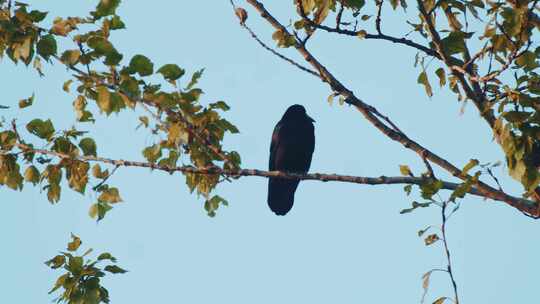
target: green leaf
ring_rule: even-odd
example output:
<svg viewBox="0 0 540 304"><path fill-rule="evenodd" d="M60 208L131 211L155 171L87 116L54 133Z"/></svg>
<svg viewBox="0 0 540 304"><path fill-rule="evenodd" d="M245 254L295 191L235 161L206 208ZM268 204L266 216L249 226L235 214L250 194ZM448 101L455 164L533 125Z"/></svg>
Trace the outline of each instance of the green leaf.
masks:
<svg viewBox="0 0 540 304"><path fill-rule="evenodd" d="M413 211L418 208L425 208L430 206L432 204L430 203L419 203L415 201L412 202L412 207L410 208L402 209L400 212L400 214L404 214L409 213Z"/></svg>
<svg viewBox="0 0 540 304"><path fill-rule="evenodd" d="M77 64L81 56L81 54L80 50L67 50L63 52L60 58L61 62L67 65L73 65Z"/></svg>
<svg viewBox="0 0 540 304"><path fill-rule="evenodd" d="M101 202L97 202L99 203L94 204L90 207L89 214L90 218L97 218L98 223L100 221L105 217L106 213L112 209L112 205L111 207L108 203Z"/></svg>
<svg viewBox="0 0 540 304"><path fill-rule="evenodd" d="M190 90L196 85L203 74L205 69L204 68L200 70L195 72L192 76L190 83L186 86L185 91Z"/></svg>
<svg viewBox="0 0 540 304"><path fill-rule="evenodd" d="M215 123L220 126L223 130L228 130L231 134L235 134L240 133L239 129L228 121L224 119L221 119Z"/></svg>
<svg viewBox="0 0 540 304"><path fill-rule="evenodd" d="M412 185L407 185L405 186L404 187L404 191L406 192L407 196L410 195L410 194L412 190Z"/></svg>
<svg viewBox="0 0 540 304"><path fill-rule="evenodd" d="M295 37L280 29L277 29L273 34L271 38L277 42L277 46L283 48L287 48L295 45L296 41Z"/></svg>
<svg viewBox="0 0 540 304"><path fill-rule="evenodd" d="M114 48L110 41L109 41L105 38L101 36L91 36L87 41L88 46L93 49L98 55L105 55L111 52L113 52Z"/></svg>
<svg viewBox="0 0 540 304"><path fill-rule="evenodd" d="M115 16L111 18L110 23L110 29L113 30L123 29L125 28L125 24L124 23L120 18L119 16Z"/></svg>
<svg viewBox="0 0 540 304"><path fill-rule="evenodd" d="M81 239L77 236L73 234L71 234L72 241L68 243L67 250L72 252L77 250L80 246L82 243Z"/></svg>
<svg viewBox="0 0 540 304"><path fill-rule="evenodd" d="M36 23L37 23L45 19L48 13L49 12L43 12L36 10L32 10L28 15L31 20Z"/></svg>
<svg viewBox="0 0 540 304"><path fill-rule="evenodd" d="M38 54L46 60L48 60L50 56L55 55L56 55L57 51L57 44L55 39L53 35L49 34L42 37L41 38L38 42L36 47L37 51Z"/></svg>
<svg viewBox="0 0 540 304"><path fill-rule="evenodd" d="M68 265L67 269L72 273L75 275L79 275L83 269L83 258L78 256L76 257L69 257Z"/></svg>
<svg viewBox="0 0 540 304"><path fill-rule="evenodd" d="M69 278L69 273L66 273L59 277L58 278L54 286L48 293L50 294L57 290L59 288L63 286L68 278Z"/></svg>
<svg viewBox="0 0 540 304"><path fill-rule="evenodd" d="M53 269L56 269L63 266L65 262L66 257L63 255L58 255L53 258L45 262L45 264Z"/></svg>
<svg viewBox="0 0 540 304"><path fill-rule="evenodd" d="M155 145L148 147L143 150L143 155L149 162L154 163L162 156L161 149L162 148L158 145Z"/></svg>
<svg viewBox="0 0 540 304"><path fill-rule="evenodd" d="M115 265L107 265L104 269L104 270L114 274L121 273L126 273L127 271Z"/></svg>
<svg viewBox="0 0 540 304"><path fill-rule="evenodd" d="M105 16L114 15L121 1L119 0L100 0L99 4L97 6L95 11L90 14L97 20Z"/></svg>
<svg viewBox="0 0 540 304"><path fill-rule="evenodd" d="M537 57L535 53L530 51L527 51L517 58L516 63L518 65L524 68L525 71L530 71L538 67L539 66L536 60Z"/></svg>
<svg viewBox="0 0 540 304"><path fill-rule="evenodd" d="M358 10L362 8L365 4L365 0L345 0L347 1L342 1L343 5L346 7Z"/></svg>
<svg viewBox="0 0 540 304"><path fill-rule="evenodd" d="M178 79L185 74L185 71L175 64L166 64L157 70L157 74L158 73L162 74L165 79L169 81L174 81Z"/></svg>
<svg viewBox="0 0 540 304"><path fill-rule="evenodd" d="M53 135L55 131L54 127L51 120L49 119L45 121L44 121L40 119L35 119L31 121L26 125L27 130L32 134L38 137L43 139L50 140Z"/></svg>
<svg viewBox="0 0 540 304"><path fill-rule="evenodd" d="M66 154L73 156L78 156L79 152L76 146L66 137L62 136L55 139L53 145L52 150L59 153Z"/></svg>
<svg viewBox="0 0 540 304"><path fill-rule="evenodd" d="M217 211L220 205L228 206L228 202L223 198L217 195L216 195L211 198L211 199L206 201L204 207L208 214L208 216L213 217L216 215L216 211Z"/></svg>
<svg viewBox="0 0 540 304"><path fill-rule="evenodd" d="M443 68L440 68L435 71L437 72L435 72L439 79L440 88L446 85L446 77L445 72Z"/></svg>
<svg viewBox="0 0 540 304"><path fill-rule="evenodd" d="M109 260L113 262L116 262L116 258L111 255L110 253L103 253L99 255L97 259L98 261L103 260Z"/></svg>
<svg viewBox="0 0 540 304"><path fill-rule="evenodd" d="M104 64L110 66L115 66L119 64L123 58L123 55L119 53L114 49L111 52L107 53L104 62Z"/></svg>
<svg viewBox="0 0 540 304"><path fill-rule="evenodd" d="M91 138L84 138L79 142L79 146L82 150L84 155L87 156L97 156L97 147L95 141Z"/></svg>
<svg viewBox="0 0 540 304"><path fill-rule="evenodd" d="M446 55L453 55L453 54L465 52L466 48L465 43L466 34L462 32L453 31L455 32L451 32L448 36L441 40L442 45L444 51Z"/></svg>
<svg viewBox="0 0 540 304"><path fill-rule="evenodd" d="M142 55L135 55L131 60L129 66L130 71L134 72L139 73L140 76L147 76L153 74L153 63L146 57Z"/></svg>
<svg viewBox="0 0 540 304"><path fill-rule="evenodd" d="M209 107L212 109L220 109L224 111L227 111L231 108L223 101L219 101L214 103L209 104Z"/></svg>
<svg viewBox="0 0 540 304"><path fill-rule="evenodd" d="M430 226L427 227L427 228L420 230L419 230L417 234L418 234L418 237L420 237L432 227Z"/></svg>
<svg viewBox="0 0 540 304"><path fill-rule="evenodd" d="M432 88L430 84L428 79L427 75L428 74L424 71L420 73L417 80L417 83L420 84L424 85L425 90L428 96L431 97L433 96Z"/></svg>

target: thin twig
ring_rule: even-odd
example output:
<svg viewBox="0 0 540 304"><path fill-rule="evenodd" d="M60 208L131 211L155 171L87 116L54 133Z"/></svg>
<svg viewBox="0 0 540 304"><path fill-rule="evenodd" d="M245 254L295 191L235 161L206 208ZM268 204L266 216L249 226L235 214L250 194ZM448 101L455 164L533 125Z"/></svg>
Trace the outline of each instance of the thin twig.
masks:
<svg viewBox="0 0 540 304"><path fill-rule="evenodd" d="M451 257L448 245L446 231L446 227L447 219L445 211L446 213L447 204L449 204L445 201L444 200L443 205L441 212L442 216L442 229L441 227L442 234L442 238L446 255L447 261L447 267L449 276L451 280L454 292L454 300L456 304L459 304L459 299L458 295L457 286L452 269L451 261Z"/></svg>
<svg viewBox="0 0 540 304"><path fill-rule="evenodd" d="M111 172L111 173L106 176L102 181L92 188L95 191L101 187L117 170L120 166L118 165L116 165L112 171Z"/></svg>
<svg viewBox="0 0 540 304"><path fill-rule="evenodd" d="M384 1L382 0L377 0L376 2L377 10L377 14L375 22L377 32L379 33L377 34L384 35L382 34L381 25L381 18L382 8Z"/></svg>
<svg viewBox="0 0 540 304"><path fill-rule="evenodd" d="M336 29L340 29L341 22L343 13L345 8L341 2L339 2L340 7L338 12L336 16Z"/></svg>
<svg viewBox="0 0 540 304"><path fill-rule="evenodd" d="M320 79L320 75L316 72L310 69L305 67L291 59L279 53L267 45L261 40L258 37L251 29L251 28L246 25L243 26L250 34L262 47L283 60L289 63L303 71L304 71Z"/></svg>
<svg viewBox="0 0 540 304"><path fill-rule="evenodd" d="M308 73L320 79L320 75L316 72L308 68L307 68L293 60L281 54L272 48L270 47L259 38L254 32L251 28L244 23L240 25L244 28L249 32L253 39L254 39L265 49L281 59L289 63L303 71ZM233 10L235 10L236 6L233 0L230 0ZM306 39L303 43L305 44L308 38L306 38Z"/></svg>

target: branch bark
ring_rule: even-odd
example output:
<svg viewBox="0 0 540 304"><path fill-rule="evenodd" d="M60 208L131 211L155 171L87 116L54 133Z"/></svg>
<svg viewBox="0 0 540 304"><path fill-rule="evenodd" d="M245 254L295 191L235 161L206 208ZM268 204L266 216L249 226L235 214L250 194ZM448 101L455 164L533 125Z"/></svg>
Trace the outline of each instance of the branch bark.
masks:
<svg viewBox="0 0 540 304"><path fill-rule="evenodd" d="M179 166L175 167L161 166L155 163L125 160L94 156L81 156L75 157L65 154L45 149L37 149L25 144L17 143L14 146L26 153L34 153L62 159L76 160L86 162L96 162L115 166L115 170L121 167L127 167L146 168L171 173L180 172L184 173L205 174L220 175L232 177L255 176L270 178L278 178L298 180L312 180L324 182L339 182L369 185L388 185L392 184L415 185L422 186L428 179L424 177L400 176L390 176L368 177L319 173L300 173L277 171L269 171L253 169L226 170L217 166L213 166L205 168L198 168L191 166ZM446 181L442 181L442 189L453 191L458 188L461 184ZM487 197L476 187L474 186L467 192L473 195L481 197ZM511 198L517 202L521 201L522 204L534 204L534 202L515 197ZM12 153L13 152L0 150L2 154Z"/></svg>

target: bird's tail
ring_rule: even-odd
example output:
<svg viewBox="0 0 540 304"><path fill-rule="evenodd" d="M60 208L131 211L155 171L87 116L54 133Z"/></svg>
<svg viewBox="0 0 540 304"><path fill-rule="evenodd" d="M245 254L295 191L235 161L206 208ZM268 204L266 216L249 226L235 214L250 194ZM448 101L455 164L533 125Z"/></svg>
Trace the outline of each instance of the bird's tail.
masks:
<svg viewBox="0 0 540 304"><path fill-rule="evenodd" d="M300 181L296 180L292 180L275 178L270 178L268 186L268 204L271 210L277 215L284 215L288 213L291 209L293 205L294 201L294 195L298 185Z"/></svg>

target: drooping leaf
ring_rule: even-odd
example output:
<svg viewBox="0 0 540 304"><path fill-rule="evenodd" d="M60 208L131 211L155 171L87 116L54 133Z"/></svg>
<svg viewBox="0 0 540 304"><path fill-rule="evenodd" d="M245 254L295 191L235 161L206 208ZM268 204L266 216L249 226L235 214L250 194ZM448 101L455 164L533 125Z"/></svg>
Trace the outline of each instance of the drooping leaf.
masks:
<svg viewBox="0 0 540 304"><path fill-rule="evenodd" d="M178 79L185 74L185 71L175 64L166 64L157 70L157 74L158 73L162 74L165 79L169 81L174 81Z"/></svg>
<svg viewBox="0 0 540 304"><path fill-rule="evenodd" d="M121 273L126 273L127 271L115 265L109 265L105 267L104 270L110 272L114 274Z"/></svg>
<svg viewBox="0 0 540 304"><path fill-rule="evenodd" d="M428 79L427 73L424 71L420 73L417 80L417 83L420 84L424 85L425 90L427 95L430 97L434 96L433 95L433 93L431 85Z"/></svg>
<svg viewBox="0 0 540 304"><path fill-rule="evenodd" d="M67 250L72 252L77 250L80 246L82 243L81 239L77 236L73 234L71 234L72 241L68 243Z"/></svg>
<svg viewBox="0 0 540 304"><path fill-rule="evenodd" d="M31 94L33 95L28 98L24 99L23 99L19 101L19 108L25 108L31 106L33 104L35 96L35 94Z"/></svg>
<svg viewBox="0 0 540 304"><path fill-rule="evenodd" d="M114 187L106 189L102 192L98 198L98 201L112 204L120 202L122 202L118 189Z"/></svg>
<svg viewBox="0 0 540 304"><path fill-rule="evenodd" d="M97 156L97 147L95 142L92 138L88 138L88 137L83 139L79 142L79 146L82 150L84 155L87 156Z"/></svg>
<svg viewBox="0 0 540 304"><path fill-rule="evenodd" d="M49 34L42 37L41 38L36 45L37 53L46 60L48 60L52 55L56 55L57 51L57 44L55 39L53 35Z"/></svg>
<svg viewBox="0 0 540 304"><path fill-rule="evenodd" d="M435 72L439 79L440 88L446 85L446 76L445 72L443 68L440 68L435 71L437 72Z"/></svg>
<svg viewBox="0 0 540 304"><path fill-rule="evenodd" d="M49 119L45 121L44 121L40 119L35 119L31 121L26 125L27 130L32 134L38 137L43 139L50 140L55 131L54 127L51 120Z"/></svg>
<svg viewBox="0 0 540 304"><path fill-rule="evenodd" d="M146 56L142 55L135 55L131 60L129 64L129 67L130 71L137 73L141 76L147 76L153 74L153 69L154 67L152 62Z"/></svg>
<svg viewBox="0 0 540 304"><path fill-rule="evenodd" d="M31 183L35 185L39 183L40 178L40 174L38 170L35 166L31 165L25 171L24 175L25 181Z"/></svg>
<svg viewBox="0 0 540 304"><path fill-rule="evenodd" d="M99 4L97 6L95 11L90 13L94 16L96 20L106 16L113 15L114 15L121 1L119 0L100 0Z"/></svg>

